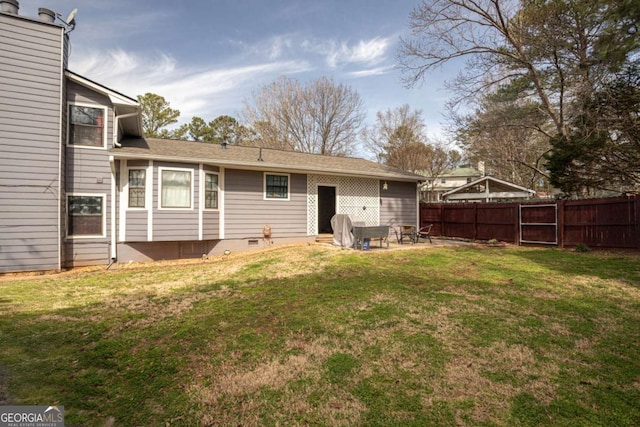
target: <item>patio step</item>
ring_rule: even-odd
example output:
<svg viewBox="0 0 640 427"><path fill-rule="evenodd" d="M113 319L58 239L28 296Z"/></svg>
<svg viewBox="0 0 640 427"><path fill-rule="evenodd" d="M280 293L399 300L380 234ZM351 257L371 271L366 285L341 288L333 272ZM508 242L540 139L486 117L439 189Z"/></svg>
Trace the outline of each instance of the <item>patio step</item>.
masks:
<svg viewBox="0 0 640 427"><path fill-rule="evenodd" d="M315 242L320 243L333 244L333 235L331 234L319 234L316 238Z"/></svg>

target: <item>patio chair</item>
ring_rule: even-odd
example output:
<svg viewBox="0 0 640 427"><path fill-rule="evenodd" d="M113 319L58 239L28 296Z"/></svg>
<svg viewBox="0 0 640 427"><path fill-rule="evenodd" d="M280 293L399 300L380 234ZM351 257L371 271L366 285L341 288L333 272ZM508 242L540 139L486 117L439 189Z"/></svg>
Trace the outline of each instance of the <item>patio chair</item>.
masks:
<svg viewBox="0 0 640 427"><path fill-rule="evenodd" d="M428 239L431 244L432 240L430 235L433 225L434 224L430 224L426 226L421 228L420 229L416 234L416 243L418 243L420 238L427 239Z"/></svg>
<svg viewBox="0 0 640 427"><path fill-rule="evenodd" d="M385 225L389 225L389 235L387 239L388 241L390 238L392 233L395 234L396 240L399 244L401 240L400 233L401 232L400 227L396 219L392 217Z"/></svg>
<svg viewBox="0 0 640 427"><path fill-rule="evenodd" d="M404 243L406 237L411 244L417 243L417 235L415 226L411 225L399 225L399 243Z"/></svg>

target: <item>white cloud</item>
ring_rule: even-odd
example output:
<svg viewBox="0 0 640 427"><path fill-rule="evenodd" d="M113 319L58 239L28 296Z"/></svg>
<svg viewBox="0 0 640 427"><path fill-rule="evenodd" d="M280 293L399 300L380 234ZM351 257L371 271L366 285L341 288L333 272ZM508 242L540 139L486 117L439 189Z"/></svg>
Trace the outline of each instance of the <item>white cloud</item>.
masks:
<svg viewBox="0 0 640 427"><path fill-rule="evenodd" d="M273 61L278 59L282 57L285 52L291 49L294 43L292 37L282 35L274 37L270 42L270 49L268 49L268 58Z"/></svg>
<svg viewBox="0 0 640 427"><path fill-rule="evenodd" d="M347 73L347 76L357 78L361 78L386 74L392 70L395 66L391 65L390 66L386 66L369 69L356 71Z"/></svg>
<svg viewBox="0 0 640 427"><path fill-rule="evenodd" d="M305 40L302 44L303 48L309 51L324 55L328 66L334 68L342 64L350 64L354 63L367 64L376 64L382 62L386 59L386 55L392 43L390 38L383 38L377 37L369 40L360 40L356 45L351 45L346 42Z"/></svg>
<svg viewBox="0 0 640 427"><path fill-rule="evenodd" d="M228 68L212 66L208 67L192 68L182 66L171 56L161 53L154 55L143 55L121 50L114 50L105 52L84 53L78 56L80 60L71 62L71 70L132 97L149 92L163 96L175 108L181 110L181 122L188 122L193 115L211 119L221 114L233 115L244 99L261 84L274 80L280 75L300 73L310 69L309 64L304 61L279 61L251 64Z"/></svg>
<svg viewBox="0 0 640 427"><path fill-rule="evenodd" d="M359 41L357 45L350 48L347 46L342 45L342 51L344 54L344 59L346 62L369 63L376 63L384 59L386 52L390 45L389 39L383 38L375 38L367 41Z"/></svg>

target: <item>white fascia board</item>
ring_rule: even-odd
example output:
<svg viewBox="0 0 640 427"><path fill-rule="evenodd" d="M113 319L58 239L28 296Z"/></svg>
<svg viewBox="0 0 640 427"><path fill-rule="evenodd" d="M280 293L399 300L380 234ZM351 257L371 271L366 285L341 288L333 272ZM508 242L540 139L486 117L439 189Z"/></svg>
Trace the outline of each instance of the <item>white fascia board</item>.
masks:
<svg viewBox="0 0 640 427"><path fill-rule="evenodd" d="M91 81L70 71L65 71L65 76L72 81L78 84L86 87L104 95L107 96L114 105L122 105L136 107L140 107L140 105L137 101L122 94L116 92L106 87Z"/></svg>

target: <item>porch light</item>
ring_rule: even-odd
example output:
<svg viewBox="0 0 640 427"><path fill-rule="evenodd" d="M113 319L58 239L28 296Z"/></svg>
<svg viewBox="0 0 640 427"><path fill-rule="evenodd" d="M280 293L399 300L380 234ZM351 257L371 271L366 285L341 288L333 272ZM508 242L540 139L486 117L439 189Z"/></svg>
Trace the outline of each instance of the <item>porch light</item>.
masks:
<svg viewBox="0 0 640 427"><path fill-rule="evenodd" d="M383 190L386 190L384 191L388 190L388 183L385 181L383 184Z"/></svg>

